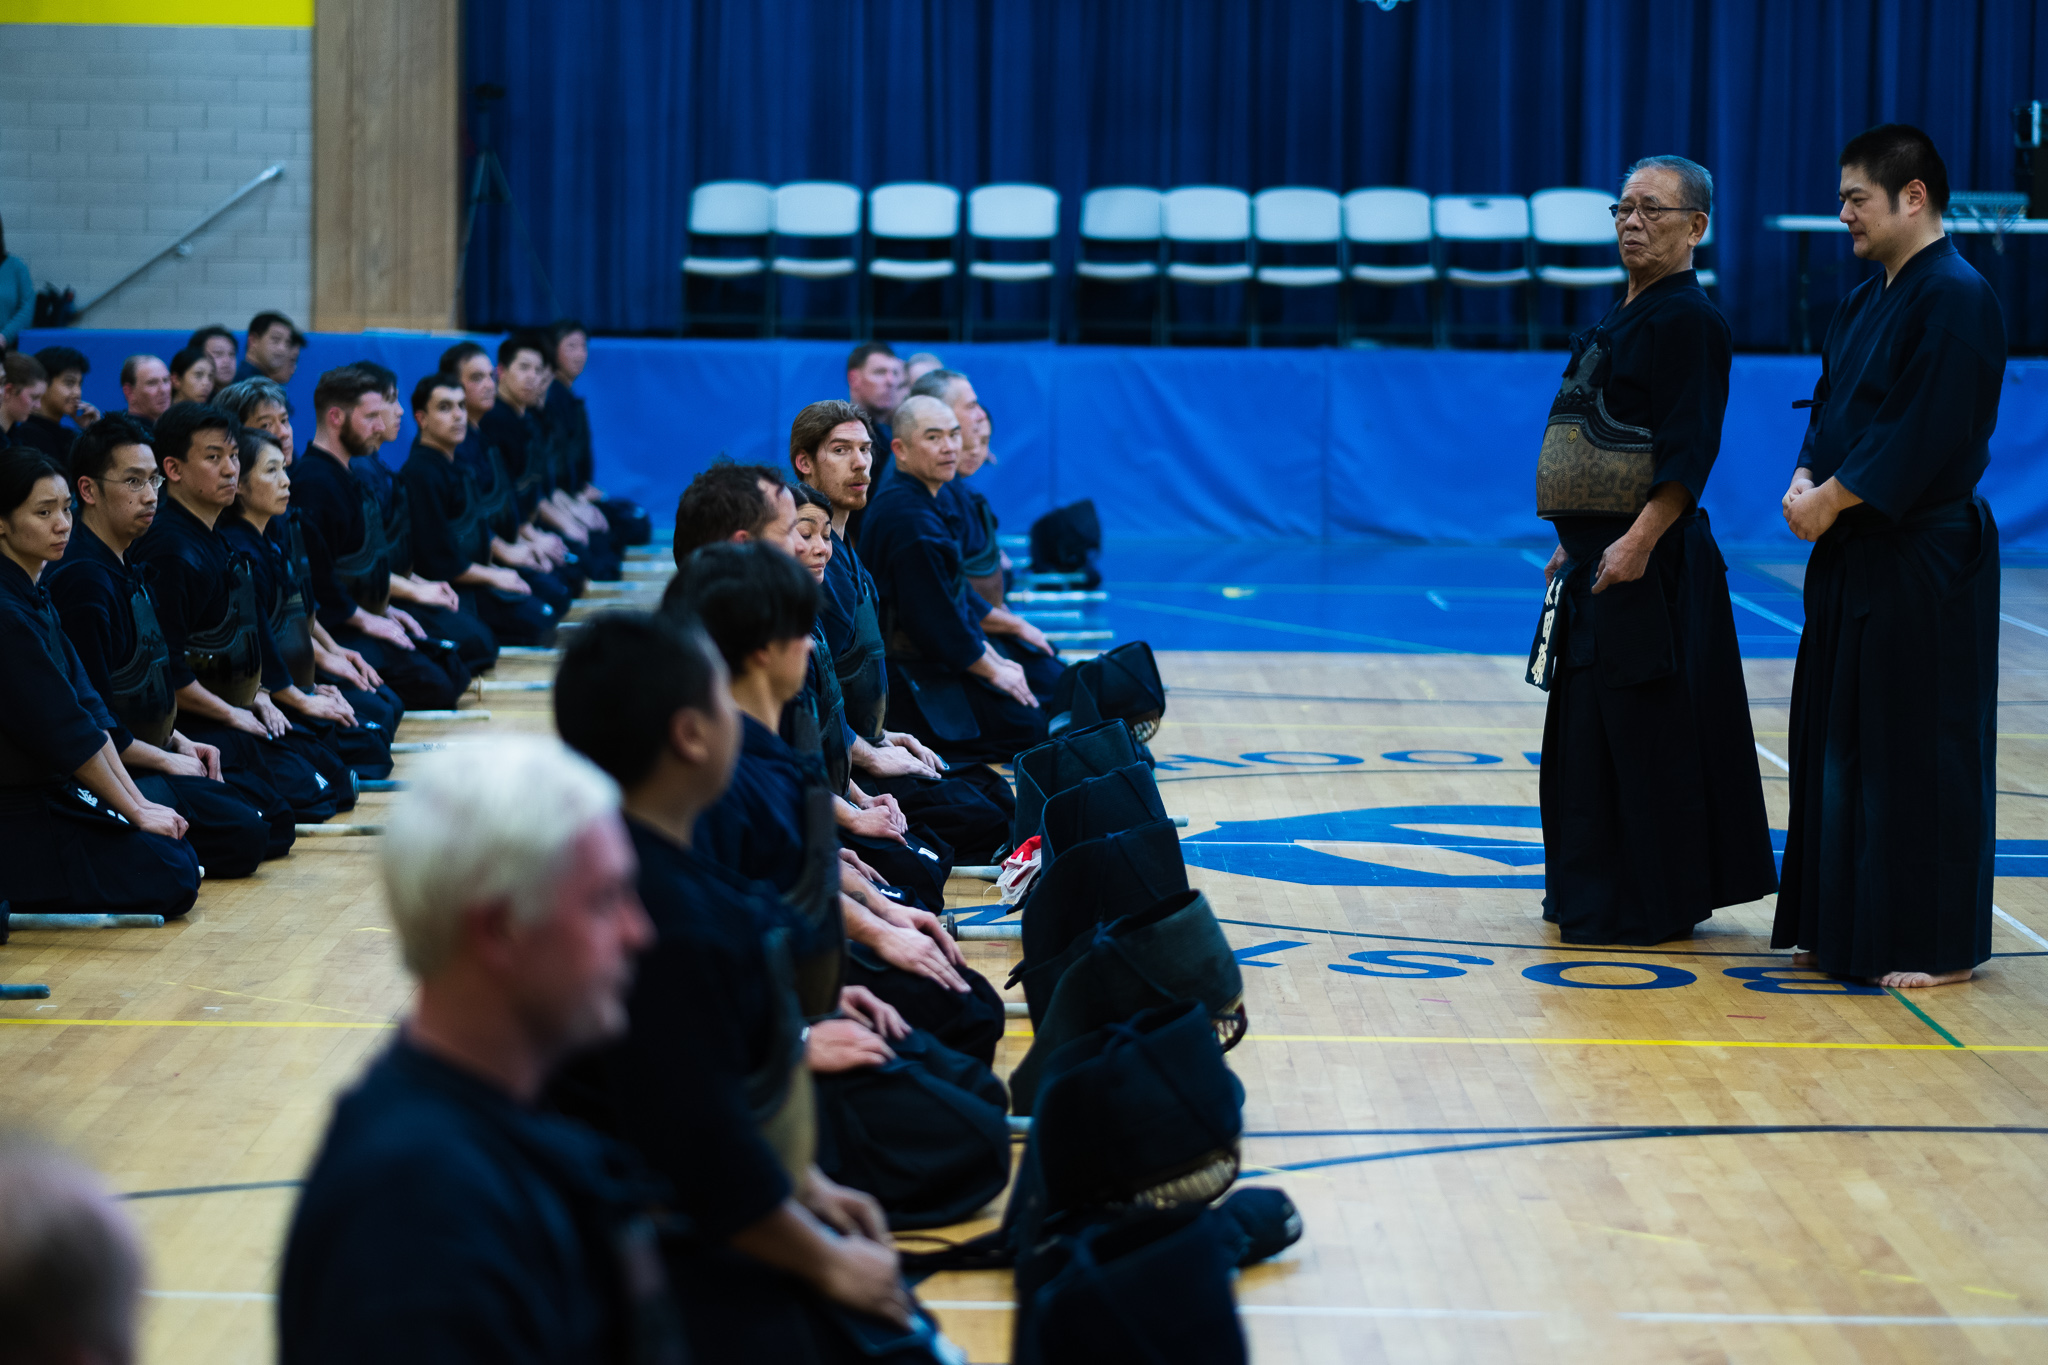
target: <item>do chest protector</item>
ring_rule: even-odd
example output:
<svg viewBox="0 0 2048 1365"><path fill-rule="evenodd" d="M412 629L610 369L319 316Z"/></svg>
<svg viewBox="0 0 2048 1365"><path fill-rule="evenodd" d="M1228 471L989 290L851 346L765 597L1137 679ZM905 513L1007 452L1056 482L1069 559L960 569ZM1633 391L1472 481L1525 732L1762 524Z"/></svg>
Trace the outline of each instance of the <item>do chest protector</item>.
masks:
<svg viewBox="0 0 2048 1365"><path fill-rule="evenodd" d="M1537 514L1544 519L1590 516L1635 517L1648 503L1654 471L1653 435L1649 430L1619 422L1608 412L1598 378L1608 351L1597 337L1572 363L1553 403L1537 466Z"/></svg>
<svg viewBox="0 0 2048 1365"><path fill-rule="evenodd" d="M168 741L177 721L177 703L167 677L169 650L146 585L139 575L130 576L129 606L136 642L128 659L110 672L111 694L104 699L121 722L141 741L160 748Z"/></svg>
<svg viewBox="0 0 2048 1365"><path fill-rule="evenodd" d="M186 643L186 665L202 685L232 706L248 708L260 686L262 663L259 635L260 621L251 567L246 556L236 552L231 563L232 582L228 609L222 620L209 630L192 632Z"/></svg>

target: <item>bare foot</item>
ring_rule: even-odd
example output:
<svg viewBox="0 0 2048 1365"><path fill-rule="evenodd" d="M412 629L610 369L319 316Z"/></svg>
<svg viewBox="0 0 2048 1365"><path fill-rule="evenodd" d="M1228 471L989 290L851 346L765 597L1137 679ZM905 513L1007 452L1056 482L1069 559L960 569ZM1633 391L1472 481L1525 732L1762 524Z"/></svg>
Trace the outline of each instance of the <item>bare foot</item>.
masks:
<svg viewBox="0 0 2048 1365"><path fill-rule="evenodd" d="M1797 968L1817 968L1818 957L1815 951L1801 951L1795 953L1792 958L1792 965Z"/></svg>
<svg viewBox="0 0 2048 1365"><path fill-rule="evenodd" d="M1918 989L1959 983L1971 980L1974 974L1973 968L1939 974L1932 974L1921 972L1892 972L1877 978L1874 983L1880 986L1899 989Z"/></svg>

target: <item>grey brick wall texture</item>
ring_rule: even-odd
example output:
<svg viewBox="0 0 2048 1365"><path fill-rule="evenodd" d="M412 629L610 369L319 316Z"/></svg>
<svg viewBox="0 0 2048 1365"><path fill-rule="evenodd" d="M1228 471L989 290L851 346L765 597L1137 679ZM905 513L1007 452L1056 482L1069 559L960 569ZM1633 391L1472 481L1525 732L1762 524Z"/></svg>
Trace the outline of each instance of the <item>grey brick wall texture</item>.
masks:
<svg viewBox="0 0 2048 1365"><path fill-rule="evenodd" d="M9 251L27 261L37 285L72 286L83 304L157 251L269 165L283 163L285 171L192 238L189 257L166 256L84 316L78 326L187 329L218 321L239 330L255 312L277 309L310 326L312 281L312 34L310 29L0 24L0 212Z"/></svg>

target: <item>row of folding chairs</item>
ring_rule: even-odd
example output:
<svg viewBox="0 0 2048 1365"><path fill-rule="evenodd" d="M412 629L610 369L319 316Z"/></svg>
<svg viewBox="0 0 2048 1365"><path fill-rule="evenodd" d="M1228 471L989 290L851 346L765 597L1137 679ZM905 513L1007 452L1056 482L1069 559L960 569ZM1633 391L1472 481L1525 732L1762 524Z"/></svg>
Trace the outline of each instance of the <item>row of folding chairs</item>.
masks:
<svg viewBox="0 0 2048 1365"><path fill-rule="evenodd" d="M1425 289L1427 321L1414 329L1442 345L1476 330L1499 331L1500 324L1466 325L1450 305L1453 290L1520 291L1527 343L1538 345L1540 290L1613 291L1626 277L1610 256L1596 264L1552 259L1559 252L1612 252L1615 239L1608 192L1579 188L1548 189L1532 195L1430 195L1408 188L1375 186L1340 195L1317 187L1279 187L1253 195L1230 187L1190 186L1170 190L1127 186L1096 189L1083 197L1079 222L1080 250L1067 277L1066 335L1079 336L1082 286L1150 290L1151 318L1141 327L1155 344L1168 344L1198 328L1176 317L1174 286L1243 289L1242 332L1250 345L1283 328L1261 323L1263 292L1335 291L1336 340L1347 343L1358 332L1356 298L1362 291ZM801 331L809 323L784 318L777 281L849 281L843 334L868 337L892 321L925 331L942 324L949 338L988 332L988 290L1043 285L1044 320L1029 329L1055 339L1061 336L1060 195L1048 186L989 184L964 194L952 186L914 181L884 185L865 194L845 183L718 181L693 190L689 215L690 249L682 261L685 335L693 325L748 325L769 336ZM692 282L760 285L756 311L723 314L690 307ZM946 292L936 316L877 316L877 283L886 289L938 285ZM1459 253L1489 247L1496 259L1475 266ZM1714 271L1702 269L1702 284L1715 286Z"/></svg>

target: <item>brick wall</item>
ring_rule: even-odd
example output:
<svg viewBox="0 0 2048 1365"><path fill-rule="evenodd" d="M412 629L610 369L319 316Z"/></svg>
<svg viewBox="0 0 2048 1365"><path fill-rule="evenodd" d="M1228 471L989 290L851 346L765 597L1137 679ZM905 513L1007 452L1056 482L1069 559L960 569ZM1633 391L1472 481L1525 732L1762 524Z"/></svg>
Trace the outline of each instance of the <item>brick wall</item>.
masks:
<svg viewBox="0 0 2048 1365"><path fill-rule="evenodd" d="M272 164L284 164L285 175L261 187L192 239L190 256L163 258L80 320L84 326L185 329L220 321L239 330L255 312L274 308L309 326L312 288L312 34L310 28L246 28L55 24L0 24L0 212L10 253L24 258L38 283L74 287L81 303L89 300Z"/></svg>

